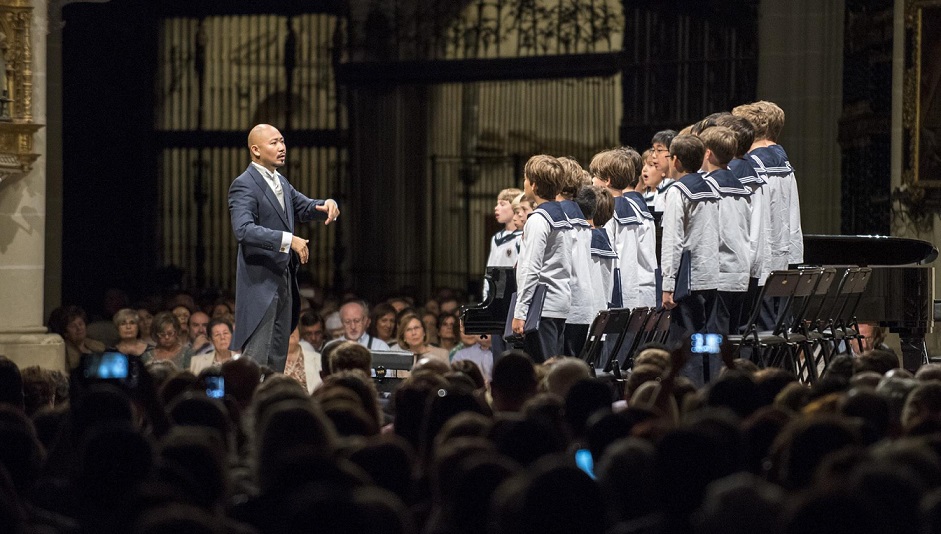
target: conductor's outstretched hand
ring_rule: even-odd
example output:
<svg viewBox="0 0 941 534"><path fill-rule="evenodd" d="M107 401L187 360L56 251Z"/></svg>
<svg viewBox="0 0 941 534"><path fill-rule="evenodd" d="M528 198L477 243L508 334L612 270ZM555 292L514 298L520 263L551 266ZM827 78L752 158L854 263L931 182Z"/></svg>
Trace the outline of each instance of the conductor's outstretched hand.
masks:
<svg viewBox="0 0 941 534"><path fill-rule="evenodd" d="M338 218L340 211L336 202L332 199L327 199L323 205L316 206L315 209L316 209L327 214L327 218L324 225L327 225Z"/></svg>

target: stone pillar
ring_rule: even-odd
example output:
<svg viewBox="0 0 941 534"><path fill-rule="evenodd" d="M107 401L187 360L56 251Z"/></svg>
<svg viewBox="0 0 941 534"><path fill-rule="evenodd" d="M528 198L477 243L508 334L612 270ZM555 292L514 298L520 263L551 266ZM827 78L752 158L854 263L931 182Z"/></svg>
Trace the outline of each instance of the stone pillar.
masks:
<svg viewBox="0 0 941 534"><path fill-rule="evenodd" d="M47 334L44 325L44 301L46 209L46 172L45 168L46 132L41 129L33 135L33 151L41 155L25 175L0 181L0 353L22 366L36 365L53 369L65 369L64 343L58 335ZM36 124L46 123L46 73L47 0L33 0L29 54L32 59L32 117Z"/></svg>
<svg viewBox="0 0 941 534"><path fill-rule="evenodd" d="M839 121L842 111L842 76L844 1L794 0L786 2L775 0L762 0L759 9L759 67L757 89L757 99L774 101L786 112L786 123L779 142L784 146L795 169L799 187L803 233L838 234L840 229L840 148L837 141Z"/></svg>

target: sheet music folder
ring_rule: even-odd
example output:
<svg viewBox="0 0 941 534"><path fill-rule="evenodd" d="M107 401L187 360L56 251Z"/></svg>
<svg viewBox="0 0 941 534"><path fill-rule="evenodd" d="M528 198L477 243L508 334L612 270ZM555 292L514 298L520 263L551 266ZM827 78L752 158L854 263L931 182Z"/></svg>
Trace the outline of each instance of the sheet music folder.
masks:
<svg viewBox="0 0 941 534"><path fill-rule="evenodd" d="M537 284L535 288L530 306L524 325L524 336L534 332L538 329L546 296L547 287L543 284ZM514 313L517 302L517 294L515 291L511 297L510 304L504 331L504 340L518 339L521 338L512 331L512 324L514 317Z"/></svg>

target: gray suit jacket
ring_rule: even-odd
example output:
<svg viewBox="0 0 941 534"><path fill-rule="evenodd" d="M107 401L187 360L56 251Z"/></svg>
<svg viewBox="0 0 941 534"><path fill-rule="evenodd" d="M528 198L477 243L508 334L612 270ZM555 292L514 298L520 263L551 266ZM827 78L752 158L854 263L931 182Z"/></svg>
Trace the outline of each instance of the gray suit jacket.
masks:
<svg viewBox="0 0 941 534"><path fill-rule="evenodd" d="M283 232L294 233L295 222L307 222L318 218L326 220L326 214L315 209L326 201L309 199L294 189L289 182L279 175L283 191L286 209L282 210L277 198L265 180L254 166L250 165L244 172L234 180L229 189L228 198L232 227L238 243L235 325L231 346L232 350L241 350L250 336L257 328L283 280L283 273L287 267L297 272L298 260L295 252L283 253L279 251ZM293 275L291 332L298 322L300 303L296 279Z"/></svg>

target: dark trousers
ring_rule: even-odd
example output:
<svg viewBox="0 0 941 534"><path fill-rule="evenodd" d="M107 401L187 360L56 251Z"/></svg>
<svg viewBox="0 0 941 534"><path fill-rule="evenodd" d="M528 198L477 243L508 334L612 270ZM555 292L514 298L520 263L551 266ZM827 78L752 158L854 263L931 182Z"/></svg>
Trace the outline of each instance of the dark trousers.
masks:
<svg viewBox="0 0 941 534"><path fill-rule="evenodd" d="M564 347L563 352L566 356L579 357L587 341L589 326L588 324L575 324L565 323L564 329L563 340Z"/></svg>
<svg viewBox="0 0 941 534"><path fill-rule="evenodd" d="M244 346L242 355L253 359L260 365L266 365L278 372L284 372L288 349L288 342L291 332L292 297L291 293L292 281L291 269L287 268L284 273L282 282L279 286L276 294L269 305L261 322Z"/></svg>
<svg viewBox="0 0 941 534"><path fill-rule="evenodd" d="M713 332L725 335L738 334L740 326L742 321L741 317L743 313L747 313L747 311L743 311L746 300L746 292L718 291L718 300L716 310L716 330ZM747 321L747 317L743 320Z"/></svg>
<svg viewBox="0 0 941 534"><path fill-rule="evenodd" d="M691 334L700 333L717 332L718 325L716 319L718 303L718 293L715 289L692 291L688 297L677 303L677 307L672 310L669 338L672 346L681 345ZM701 387L707 382L716 379L721 368L722 362L719 354L692 354L680 374L690 379L697 387Z"/></svg>
<svg viewBox="0 0 941 534"><path fill-rule="evenodd" d="M563 335L565 324L565 319L561 318L553 318L541 317L538 329L532 333L525 336L524 345L526 351L532 358L535 363L543 363L546 359L562 354L563 346Z"/></svg>

